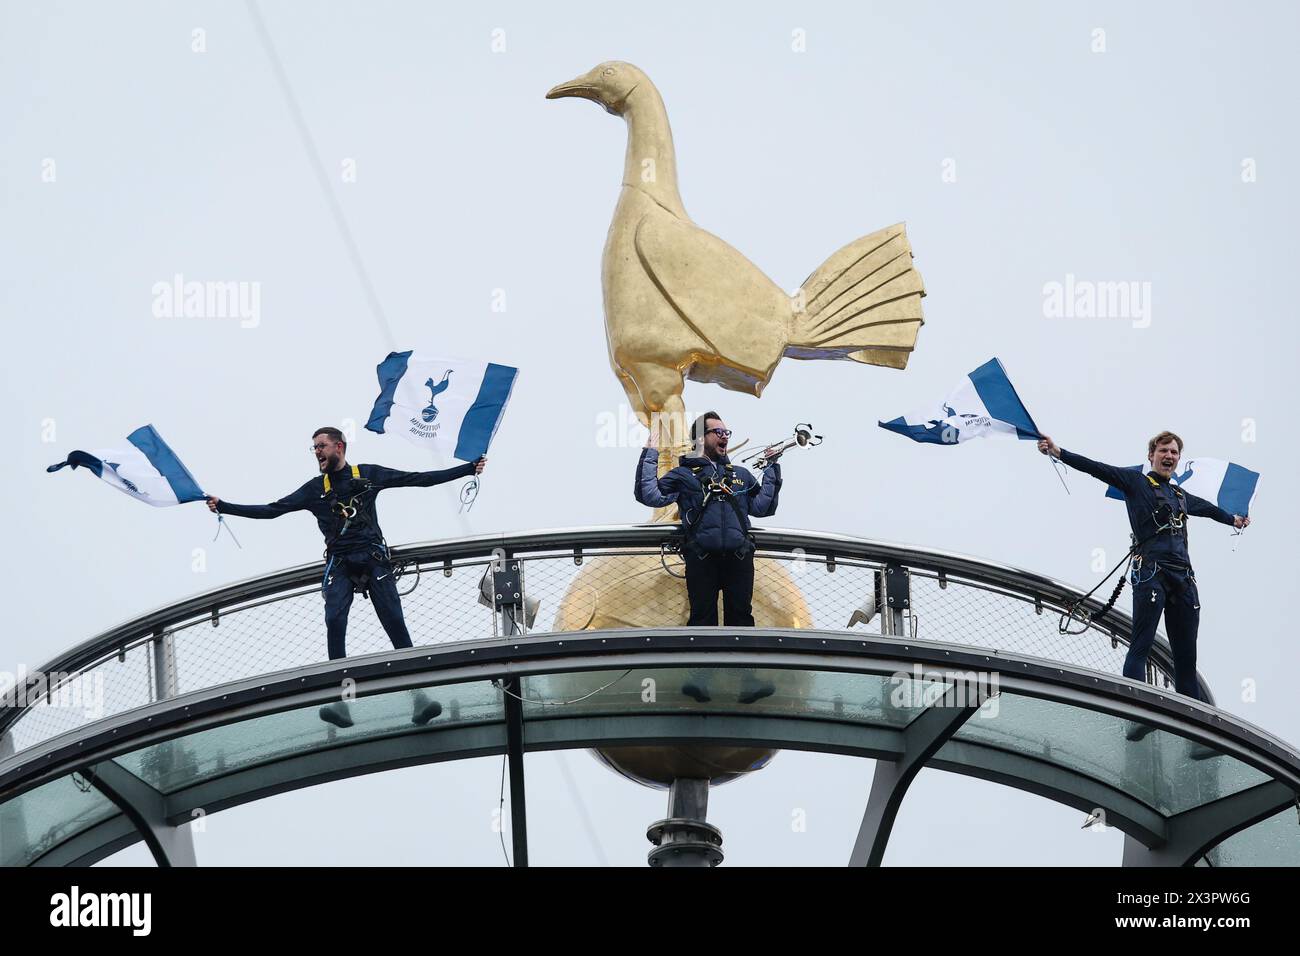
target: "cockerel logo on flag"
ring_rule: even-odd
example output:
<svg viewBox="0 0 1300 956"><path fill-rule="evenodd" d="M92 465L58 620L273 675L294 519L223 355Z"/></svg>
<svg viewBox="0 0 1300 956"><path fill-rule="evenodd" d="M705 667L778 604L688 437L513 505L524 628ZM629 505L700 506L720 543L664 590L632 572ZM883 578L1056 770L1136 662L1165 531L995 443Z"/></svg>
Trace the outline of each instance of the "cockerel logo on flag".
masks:
<svg viewBox="0 0 1300 956"><path fill-rule="evenodd" d="M369 430L383 434L397 433L420 446L437 449L463 461L473 461L486 454L503 416L517 376L517 368L479 360L461 360L437 358L412 351L390 353L377 368L380 392L366 426Z"/></svg>

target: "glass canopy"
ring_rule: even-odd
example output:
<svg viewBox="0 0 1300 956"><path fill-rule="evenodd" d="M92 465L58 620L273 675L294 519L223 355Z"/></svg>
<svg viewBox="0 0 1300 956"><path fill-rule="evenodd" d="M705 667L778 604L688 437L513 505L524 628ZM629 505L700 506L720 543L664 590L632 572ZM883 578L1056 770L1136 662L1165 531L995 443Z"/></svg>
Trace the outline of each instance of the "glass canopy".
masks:
<svg viewBox="0 0 1300 956"><path fill-rule="evenodd" d="M753 747L774 746L763 736L779 726L782 746L824 750L833 729L838 751L865 755L902 751L908 729L949 685L924 685L909 677L810 670L710 667L580 671L523 678L525 745L544 725L548 748L602 748L611 718L617 718L624 737L644 719L656 721L656 740L687 732L681 721L704 715L725 719L728 739L754 731ZM115 758L118 765L169 799L169 813L182 814L188 790L220 781L226 787L226 806L257 797L273 776L278 790L304 785L284 776L284 765L313 756L330 758L334 777L379 769L383 762L366 750L405 741L411 762L470 755L452 731L480 728L491 732L478 740L476 753L505 752L505 696L498 684L485 680L368 695L350 703L353 726L341 729L319 718L320 703L247 718L145 746ZM1097 783L1126 795L1164 818L1268 781L1268 775L1232 755L1201 756L1192 740L1161 729L1130 741L1130 721L1079 706L1003 691L973 713L951 739L964 745L960 772L981 776L981 761L1010 753L1051 769L1057 790L1097 793ZM0 864L31 863L63 842L119 814L116 806L76 774L57 778L0 804ZM1215 865L1300 863L1300 827L1292 808L1230 837L1208 854ZM411 720L423 694L442 703L442 714L424 726Z"/></svg>

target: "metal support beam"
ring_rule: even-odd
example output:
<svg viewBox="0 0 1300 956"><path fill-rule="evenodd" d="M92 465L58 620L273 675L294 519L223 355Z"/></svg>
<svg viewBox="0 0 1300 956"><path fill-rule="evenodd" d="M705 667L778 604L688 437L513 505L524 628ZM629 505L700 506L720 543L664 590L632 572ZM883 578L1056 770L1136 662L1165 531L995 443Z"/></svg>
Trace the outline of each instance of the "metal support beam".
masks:
<svg viewBox="0 0 1300 956"><path fill-rule="evenodd" d="M507 756L510 784L510 809L514 867L528 867L528 857L524 763L524 735L521 696L521 683L518 675L504 679L504 709L507 733Z"/></svg>
<svg viewBox="0 0 1300 956"><path fill-rule="evenodd" d="M1277 781L1270 781L1168 817L1166 841L1149 847L1133 836L1126 835L1123 854L1123 867L1181 867L1194 865L1197 859L1228 837L1259 822L1296 803L1297 795L1287 786Z"/></svg>
<svg viewBox="0 0 1300 956"><path fill-rule="evenodd" d="M133 823L122 813L116 813L109 818L93 825L60 843L31 862L33 867L88 867L113 854L140 841L140 834Z"/></svg>
<svg viewBox="0 0 1300 956"><path fill-rule="evenodd" d="M655 847L648 854L649 866L664 868L706 868L718 866L724 857L721 849L722 835L718 828L706 822L709 787L709 779L674 779L669 791L668 817L651 825L646 836Z"/></svg>
<svg viewBox="0 0 1300 956"><path fill-rule="evenodd" d="M157 629L151 643L155 700L162 701L176 697L179 692L179 683L174 634L164 629ZM191 861L187 865L193 865L196 857L190 825L186 822L172 826L171 841L179 848L173 855L177 858ZM158 753L162 768L169 770L184 760L186 743L182 740L173 740L160 743Z"/></svg>
<svg viewBox="0 0 1300 956"><path fill-rule="evenodd" d="M1138 799L1116 787L1081 773L1039 758L960 740L950 740L926 763L929 768L958 773L1034 794L1088 814L1099 808L1105 811L1106 824L1138 838L1141 842L1155 844L1165 839L1167 818Z"/></svg>
<svg viewBox="0 0 1300 956"><path fill-rule="evenodd" d="M938 751L979 707L975 706L945 707L941 699L911 721L903 733L904 753L895 761L878 760L874 771L871 792L849 863L851 867L880 866L898 810L910 784L926 761Z"/></svg>
<svg viewBox="0 0 1300 956"><path fill-rule="evenodd" d="M154 700L164 700L176 696L178 692L178 677L173 633L159 630L155 634L152 641L152 653L154 684Z"/></svg>
<svg viewBox="0 0 1300 956"><path fill-rule="evenodd" d="M196 866L193 841L187 825L173 826L167 823L166 799L163 794L123 768L113 760L104 760L84 769L81 774L113 802L140 832L159 867Z"/></svg>
<svg viewBox="0 0 1300 956"><path fill-rule="evenodd" d="M882 635L902 637L907 636L904 614L911 614L910 591L910 578L908 569L897 562L888 562L882 572L877 573L880 584L879 605L881 611Z"/></svg>

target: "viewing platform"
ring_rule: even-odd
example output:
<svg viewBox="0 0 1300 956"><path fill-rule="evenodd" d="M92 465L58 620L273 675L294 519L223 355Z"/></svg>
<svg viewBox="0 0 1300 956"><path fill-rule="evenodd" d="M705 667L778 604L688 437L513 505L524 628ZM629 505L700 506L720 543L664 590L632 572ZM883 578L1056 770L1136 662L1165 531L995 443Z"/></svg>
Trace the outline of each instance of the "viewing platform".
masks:
<svg viewBox="0 0 1300 956"><path fill-rule="evenodd" d="M0 712L0 864L85 866L143 839L161 865L196 863L187 824L193 817L331 780L424 763L503 754L509 757L514 863L528 863L523 752L586 748L629 778L655 787L695 776L718 784L758 770L781 748L877 759L857 841L843 855L850 865L879 865L911 779L925 766L997 782L1091 813L1125 833L1124 865L1300 865L1300 752L1227 712L1173 693L1169 645L1158 636L1145 684L1120 677L1131 621L1114 608L1080 634L1060 634L1058 620L1083 592L1041 575L964 556L843 536L774 529L756 530L755 628L688 628L680 557L666 550L673 526L640 525L479 536L394 548L412 649L394 650L364 599L353 603L346 660L326 661L320 561L216 589L125 622L51 660L40 673L59 677L13 690L18 702ZM323 723L317 710L341 696L352 696L353 727ZM442 714L423 726L411 720L415 689L443 703ZM691 680L708 682L712 699L701 703L681 691ZM741 689L757 680L771 684L772 694L746 703Z"/></svg>

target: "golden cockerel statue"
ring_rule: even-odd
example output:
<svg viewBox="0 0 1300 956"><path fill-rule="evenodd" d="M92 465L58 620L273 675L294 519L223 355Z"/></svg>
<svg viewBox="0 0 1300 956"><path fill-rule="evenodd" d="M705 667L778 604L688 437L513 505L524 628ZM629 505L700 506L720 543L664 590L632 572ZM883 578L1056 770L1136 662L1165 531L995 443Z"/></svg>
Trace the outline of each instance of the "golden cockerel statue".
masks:
<svg viewBox="0 0 1300 956"><path fill-rule="evenodd" d="M840 249L813 272L794 295L787 294L735 248L691 222L680 197L672 136L662 97L644 72L627 62L611 61L549 91L546 98L581 97L598 103L611 113L625 118L629 132L622 187L603 253L602 280L607 339L612 365L636 414L646 426L657 416L667 425L661 446L665 453L687 444L682 396L685 377L760 396L782 357L801 359L840 359L904 369L923 321L921 302L924 291L902 223L861 238Z"/></svg>

